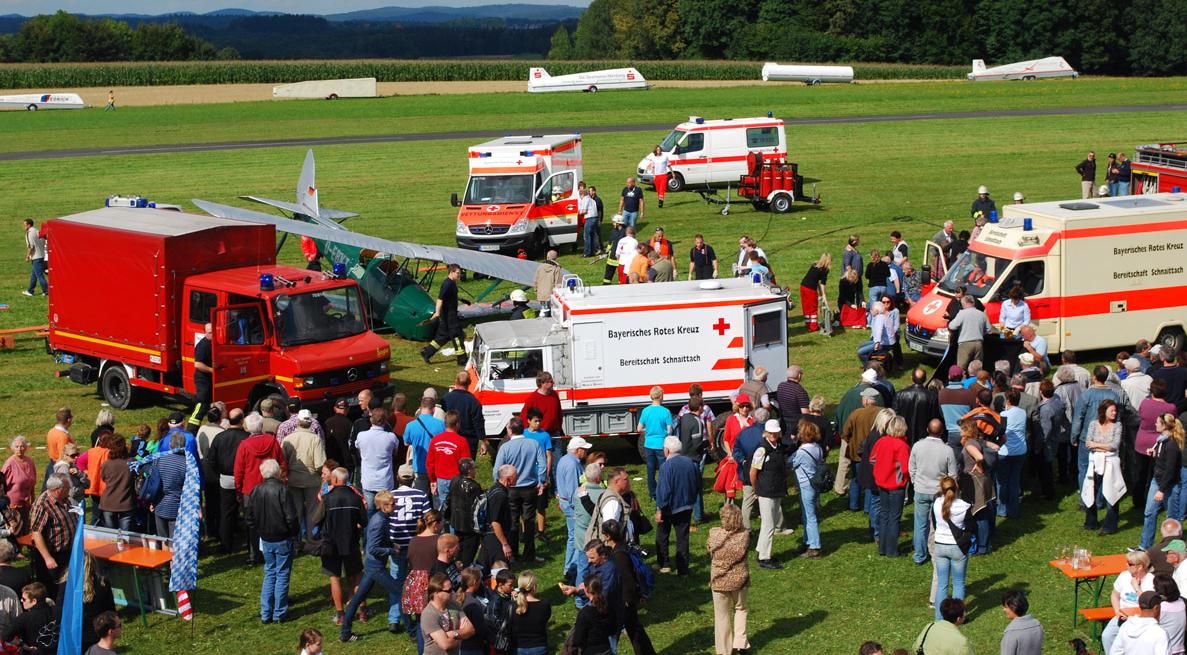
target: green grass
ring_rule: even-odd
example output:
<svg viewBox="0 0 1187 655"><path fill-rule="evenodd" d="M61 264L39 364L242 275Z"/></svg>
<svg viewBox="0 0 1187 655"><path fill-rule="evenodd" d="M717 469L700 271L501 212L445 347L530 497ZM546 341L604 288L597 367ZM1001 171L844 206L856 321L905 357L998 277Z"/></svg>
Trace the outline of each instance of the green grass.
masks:
<svg viewBox="0 0 1187 655"><path fill-rule="evenodd" d="M793 285L823 250L838 254L848 233L863 235L863 249L886 247L888 231L898 228L916 248L947 218L963 224L977 185L986 183L1000 203L1020 189L1033 201L1074 197L1080 188L1071 168L1089 148L1107 152L1166 137L1167 127L1183 121L1181 112L794 127L789 138L803 174L818 182L824 204L778 217L740 206L726 219L691 193L671 196L664 210L649 209L643 228L661 224L682 247L701 231L727 261L739 233L759 237L782 281ZM931 615L926 603L931 567L915 567L908 558L881 560L865 539L864 516L844 511L844 501L828 493L821 517L826 558L815 562L792 560L782 573L752 569L750 635L758 653L852 653L865 638L907 649ZM0 212L13 223L0 242L0 301L12 306L0 315L0 328L45 323L45 299L20 296L28 274L16 222L26 215L38 220L97 207L109 193L139 193L163 202L184 202L193 197L230 202L241 192L288 198L304 152L301 148L19 162L0 165ZM446 199L465 182L464 141L320 147L316 150L322 202L363 214L349 223L360 231L396 239L451 245L454 214ZM1045 565L1058 547L1079 544L1099 553L1120 552L1137 541L1141 517L1124 501L1123 533L1108 538L1082 532L1073 496L1049 503L1027 496L1021 519L1000 525L994 555L970 562L969 581L973 622L965 629L978 652L995 652L1005 621L997 607L1004 589L1029 589L1033 612L1047 626L1047 652L1060 652L1073 633L1070 624L1071 584ZM136 652L222 653L233 643L237 652L293 653L298 630L311 624L333 638L325 580L308 557L298 560L293 581L295 624L263 627L256 621L260 570L245 571L237 558L204 558L195 600L197 628L154 616L147 631L129 620L125 642ZM71 405L79 419L79 434L100 405L94 391L53 377L55 368L36 339L25 338L14 352L0 352L0 438L27 433L39 445L58 405ZM694 578L685 581L663 576L644 620L660 653L711 652L712 622L703 529L693 536ZM1015 107L1021 102L1082 105L1104 101L1154 102L1155 88L1082 80L1068 85L948 86L962 94L916 104L913 109ZM789 336L792 361L806 367L806 388L834 402L859 376L853 350L865 337L852 332L829 339L805 333L795 310ZM586 139L586 179L610 198L658 134L589 134ZM453 375L452 366L424 367L411 344L393 339L394 376L401 389L414 394L428 384L443 387ZM410 653L406 640L387 636L379 622L359 627L366 639L352 646L329 644L333 654ZM727 104L743 93L675 92L612 96L619 103L658 101L684 108L713 97ZM205 140L210 133L192 120L198 109L146 110L145 118L177 116L179 140ZM900 111L883 103L886 86L870 97L867 87L849 87L848 111L872 113ZM440 123L474 121L478 110L459 98L425 99L421 103L449 102L461 118L442 105ZM156 419L168 409L161 405L118 413L119 427ZM637 476L642 468L625 442L606 442L613 464L627 464ZM601 267L567 253L561 263L589 279L597 279ZM574 615L570 606L554 613L553 644L558 644ZM555 547L539 570L549 586L558 579L560 560ZM788 117L829 110L828 106L794 105L788 95L780 113ZM96 270L95 292L110 295L112 320L119 320L120 300ZM371 126L367 116L342 115L337 126L354 134ZM650 120L673 109L604 116L614 122ZM799 536L776 540L776 557L788 557ZM563 538L563 525L555 514L549 521L554 544ZM534 117L539 124L565 124L555 113ZM788 501L790 521L799 534L798 504ZM299 257L291 244L281 257L294 263ZM216 107L205 111L227 118L232 108ZM1112 353L1094 352L1085 357L1104 362ZM1065 90L1094 89L1091 95L1064 94ZM493 118L480 121L492 129L504 125ZM37 139L14 131L13 139ZM896 100L910 106L909 93ZM242 120L260 121L248 111Z"/></svg>
<svg viewBox="0 0 1187 655"><path fill-rule="evenodd" d="M227 141L476 130L562 130L621 124L677 124L693 114L711 118L774 115L787 119L905 113L921 113L1177 103L1187 91L1187 78L1153 79L1119 79L1097 78L1007 84L935 82L903 84L825 85L818 87L790 85L692 89L654 89L649 91L590 94L536 94L518 93L411 96L336 101L272 101L202 105L122 108L114 111L0 112L0 152ZM791 138L794 147L801 145L798 130Z"/></svg>

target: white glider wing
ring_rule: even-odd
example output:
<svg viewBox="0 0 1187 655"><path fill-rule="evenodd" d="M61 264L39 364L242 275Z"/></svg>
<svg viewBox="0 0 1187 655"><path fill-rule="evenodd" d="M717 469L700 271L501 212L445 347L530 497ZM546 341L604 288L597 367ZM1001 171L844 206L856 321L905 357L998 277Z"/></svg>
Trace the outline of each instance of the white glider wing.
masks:
<svg viewBox="0 0 1187 655"><path fill-rule="evenodd" d="M215 217L255 223L271 224L281 231L337 243L341 243L398 257L408 257L458 265L468 271L526 286L534 286L538 263L496 254L478 252L451 247L435 246L388 240L356 233L336 225L332 228L197 199L193 199L193 204Z"/></svg>

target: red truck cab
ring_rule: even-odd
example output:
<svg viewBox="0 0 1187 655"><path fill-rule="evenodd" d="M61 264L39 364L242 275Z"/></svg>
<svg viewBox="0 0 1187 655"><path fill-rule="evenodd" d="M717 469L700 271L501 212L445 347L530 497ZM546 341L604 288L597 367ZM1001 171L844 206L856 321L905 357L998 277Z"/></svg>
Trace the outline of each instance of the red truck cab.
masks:
<svg viewBox="0 0 1187 655"><path fill-rule="evenodd" d="M48 239L55 279L50 286L49 349L60 363L71 364L70 379L87 385L98 380L100 395L118 409L133 405L145 391L190 398L194 395L194 349L212 323L213 399L234 407L252 407L268 394L301 398L304 404L316 406L369 387L382 397L391 393L388 365L390 346L372 331L359 287L353 280L275 264L275 231L272 226L152 209L106 208L49 221Z"/></svg>

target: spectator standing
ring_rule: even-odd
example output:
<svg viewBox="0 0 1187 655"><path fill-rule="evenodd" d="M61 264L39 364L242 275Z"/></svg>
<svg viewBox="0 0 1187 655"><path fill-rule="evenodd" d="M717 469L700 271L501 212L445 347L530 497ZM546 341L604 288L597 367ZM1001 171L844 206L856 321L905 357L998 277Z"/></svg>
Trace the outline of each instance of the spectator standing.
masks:
<svg viewBox="0 0 1187 655"><path fill-rule="evenodd" d="M909 258L909 248L907 242L903 240L900 232L896 230L890 233L889 238L892 245L890 255L894 264L901 267L905 261Z"/></svg>
<svg viewBox="0 0 1187 655"><path fill-rule="evenodd" d="M65 579L71 548L79 516L71 511L69 499L70 485L67 476L53 474L47 481L45 490L34 503L30 513L30 528L33 544L33 569L35 578L44 585L48 594L56 598L59 584Z"/></svg>
<svg viewBox="0 0 1187 655"><path fill-rule="evenodd" d="M795 364L788 366L787 379L779 384L776 390L776 396L780 412L780 420L784 433L790 435L796 435L802 415L807 412L810 401L810 395L801 383L803 376L803 368Z"/></svg>
<svg viewBox="0 0 1187 655"><path fill-rule="evenodd" d="M602 199L598 196L596 187L590 186L586 198L584 236L584 257L590 257L600 255L604 252L601 236L600 227L601 220L604 214L604 205Z"/></svg>
<svg viewBox="0 0 1187 655"><path fill-rule="evenodd" d="M890 276L890 269L888 264L884 262L880 253L877 249L870 251L870 261L866 266L864 275L867 283L868 295L867 309L872 308L887 291L886 281Z"/></svg>
<svg viewBox="0 0 1187 655"><path fill-rule="evenodd" d="M800 421L797 431L799 446L792 455L792 466L796 476L796 481L800 496L804 527L804 551L800 557L818 559L821 555L821 542L817 512L819 508L818 495L823 489L818 490L814 483L818 469L825 467L824 452L821 446L821 435L819 426L806 419Z"/></svg>
<svg viewBox="0 0 1187 655"><path fill-rule="evenodd" d="M914 643L913 651L919 653L936 653L948 655L973 655L973 650L970 642L961 632L958 627L964 623L965 604L962 600L954 598L945 598L937 607L942 618L927 626Z"/></svg>
<svg viewBox="0 0 1187 655"><path fill-rule="evenodd" d="M260 619L263 624L284 622L287 618L289 581L291 576L293 556L293 539L300 531L300 521L292 496L284 483L279 480L280 466L276 460L266 460L259 467L262 482L254 487L245 504L245 520L259 537L264 563L264 574L260 599Z"/></svg>
<svg viewBox="0 0 1187 655"><path fill-rule="evenodd" d="M531 570L520 573L518 580L518 590L515 596L516 608L514 612L512 629L516 644L516 655L548 655L548 625L552 612L551 602L538 597L538 584L536 575Z"/></svg>
<svg viewBox="0 0 1187 655"><path fill-rule="evenodd" d="M685 576L689 574L689 552L688 539L692 513L701 480L697 465L688 457L682 453L682 445L678 437L670 436L663 440L664 460L660 467L656 493L656 551L661 573L671 572L668 550L670 534L674 528L676 535L676 570L678 575Z"/></svg>
<svg viewBox="0 0 1187 655"><path fill-rule="evenodd" d="M1148 453L1154 459L1152 480L1150 481L1145 504L1143 528L1141 533L1140 548L1148 549L1153 546L1159 511L1167 507L1180 481L1180 474L1184 444L1184 431L1181 422L1171 414L1167 413L1156 419L1156 427L1160 436Z"/></svg>
<svg viewBox="0 0 1187 655"><path fill-rule="evenodd" d="M1073 443L1079 445L1078 454L1078 471L1080 488L1083 488L1088 467L1090 453L1095 449L1085 446L1085 441L1089 440L1089 432L1096 419L1100 416L1099 409L1104 401L1111 401L1115 406L1121 402L1117 393L1107 386L1109 375L1109 369L1102 365L1095 368L1092 375L1093 384L1080 394L1076 402L1072 420L1071 437ZM1118 449L1114 446L1111 450L1115 454ZM1150 439L1151 446L1154 439Z"/></svg>
<svg viewBox="0 0 1187 655"><path fill-rule="evenodd" d="M420 617L420 633L423 637L423 655L458 655L464 640L473 636L475 629L463 612L460 605L454 601L454 584L442 574L437 574L428 580L426 591L428 600Z"/></svg>
<svg viewBox="0 0 1187 655"><path fill-rule="evenodd" d="M206 471L206 479L218 485L219 491L218 509L220 514L218 522L220 554L230 554L234 549L234 535L238 528L240 504L235 482L235 464L239 448L243 441L251 435L244 429L244 411L237 408L229 411L227 418L229 426L213 439L202 463Z"/></svg>
<svg viewBox="0 0 1187 655"><path fill-rule="evenodd" d="M612 561L620 579L623 608L622 617L624 628L630 640L633 652L639 655L656 655L656 651L640 620L638 613L639 605L643 599L635 572L627 540L629 527L618 519L607 520L600 526L606 545L612 548ZM615 485L617 480L625 478L626 484L623 490L629 491L629 476L615 477L621 469L617 469L611 473L611 485Z"/></svg>
<svg viewBox="0 0 1187 655"><path fill-rule="evenodd" d="M690 255L688 275L688 280L704 280L717 278L719 274L719 263L714 249L706 243L703 235L698 233L694 237L694 244L690 251Z"/></svg>
<svg viewBox="0 0 1187 655"><path fill-rule="evenodd" d="M566 523L566 548L562 571L566 576L576 567L577 555L581 550L580 538L584 536L584 531L578 534L575 527L577 500L577 491L584 468L584 461L592 444L580 437L574 437L569 440L566 454L558 464L555 478L557 499ZM579 581L584 578L573 578Z"/></svg>
<svg viewBox="0 0 1187 655"><path fill-rule="evenodd" d="M992 332L992 328L983 310L978 310L975 306L975 299L970 295L966 295L961 300L961 309L948 324L949 332L957 334L957 358L956 365L964 369L973 360L984 360L984 338Z"/></svg>
<svg viewBox="0 0 1187 655"><path fill-rule="evenodd" d="M1135 357L1128 357L1123 363L1126 374L1120 385L1133 412L1138 412L1142 401L1150 397L1150 388L1153 378L1141 369L1141 361Z"/></svg>
<svg viewBox="0 0 1187 655"><path fill-rule="evenodd" d="M1164 346L1161 350L1160 357L1163 365L1150 373L1152 378L1164 380L1167 384L1166 401L1176 404L1177 412L1183 412L1187 403L1187 368L1180 364L1178 360L1179 353Z"/></svg>
<svg viewBox="0 0 1187 655"><path fill-rule="evenodd" d="M959 497L960 492L955 478L945 475L940 478L937 493L933 496L934 501L928 513L928 519L934 531L934 556L933 560L936 582L933 603L936 607L936 621L942 620L940 597L946 597L964 600L969 552L969 542L963 539L970 514L971 505Z"/></svg>
<svg viewBox="0 0 1187 655"><path fill-rule="evenodd" d="M363 495L369 515L375 511L373 499L377 492L394 488L393 463L399 447L398 438L387 428L387 414L385 409L381 407L369 410L370 428L358 434L355 440L360 458L360 479Z"/></svg>
<svg viewBox="0 0 1187 655"><path fill-rule="evenodd" d="M1116 153L1110 153L1107 155L1106 172L1106 176L1105 181L1109 197L1117 197L1118 188L1119 170L1116 159Z"/></svg>
<svg viewBox="0 0 1187 655"><path fill-rule="evenodd" d="M435 397L425 396L421 399L418 413L408 425L403 436L406 445L409 451L409 460L413 468L415 475L414 487L426 493L430 493L430 485L427 469L427 459L429 448L433 438L445 430L444 420L434 417L436 402Z"/></svg>
<svg viewBox="0 0 1187 655"><path fill-rule="evenodd" d="M484 491L476 479L476 466L473 458L463 458L458 464L459 474L451 481L450 490L443 507L443 512L453 532L459 538L459 558L463 566L469 566L474 562L482 536L476 523L475 514L479 500L483 497Z"/></svg>
<svg viewBox="0 0 1187 655"><path fill-rule="evenodd" d="M766 569L782 569L784 565L771 559L771 553L775 531L782 523L781 501L787 494L788 485L787 472L787 451L781 440L781 427L778 420L768 420L764 427L764 440L752 456L748 473L755 494L758 498L760 517L760 530L757 545L759 567Z"/></svg>
<svg viewBox="0 0 1187 655"><path fill-rule="evenodd" d="M437 559L437 546L442 527L441 515L435 510L428 510L421 518L417 525L417 534L411 540L407 549L409 570L402 590L401 605L402 611L408 619L409 636L417 641L418 651L423 649L425 636L420 627L420 618L427 601L426 591L430 578L430 573Z"/></svg>
<svg viewBox="0 0 1187 655"><path fill-rule="evenodd" d="M97 510L102 516L101 525L108 528L131 532L134 528L134 520L133 511L136 506L136 499L133 476L128 465L129 454L125 438L121 435L110 435L106 437L109 444L108 456L99 472L105 487L99 499Z"/></svg>
<svg viewBox="0 0 1187 655"><path fill-rule="evenodd" d="M277 439L283 442L286 437L301 426L302 422L309 422L303 428L315 434L319 439L324 441L325 435L323 428L317 418L309 410L305 410L304 418L302 418L301 400L297 399L290 399L288 407L290 413L288 417L277 426L276 433Z"/></svg>
<svg viewBox="0 0 1187 655"><path fill-rule="evenodd" d="M522 556L525 561L536 562L535 548L536 512L537 498L544 494L543 477L546 473L546 460L543 450L538 443L524 436L522 422L517 418L511 418L508 427L508 440L499 449L493 469L501 476L505 465L512 465L517 474L514 486L508 489L508 503L510 515L510 546L514 557L520 557L519 544L523 544Z"/></svg>
<svg viewBox="0 0 1187 655"><path fill-rule="evenodd" d="M46 240L41 237L31 218L25 218L24 222L25 240L26 249L25 260L31 263L31 271L28 285L23 295L30 297L34 295L37 285L41 286L43 296L48 294L48 283L46 275Z"/></svg>
<svg viewBox="0 0 1187 655"><path fill-rule="evenodd" d="M1095 152L1089 151L1086 158L1076 165L1075 170L1080 177L1082 193L1082 199L1092 199L1096 176L1096 169Z"/></svg>
<svg viewBox="0 0 1187 655"><path fill-rule="evenodd" d="M928 558L928 547L932 506L941 490L940 483L944 477L956 478L959 474L959 468L952 448L946 443L944 422L934 418L928 425L925 437L919 440L911 447L908 466L910 477L913 483L914 501L913 559L916 564L923 564Z"/></svg>
<svg viewBox="0 0 1187 655"><path fill-rule="evenodd" d="M1000 449L996 470L999 503L997 513L998 517L1018 518L1020 514L1022 468L1026 460L1028 437L1027 430L1029 414L1018 405L1021 401L1021 393L1015 387L1005 390L1005 409L1000 413L1005 425L1005 445Z"/></svg>
<svg viewBox="0 0 1187 655"><path fill-rule="evenodd" d="M327 536L328 552L320 557L322 574L329 576L331 596L335 609L335 623L341 625L344 617L345 594L356 587L363 567L360 556L360 539L364 525L368 524L367 512L362 496L348 484L350 474L340 466L331 473L331 488L322 498L324 517L319 528L321 534Z"/></svg>
<svg viewBox="0 0 1187 655"><path fill-rule="evenodd" d="M664 440L671 435L674 427L672 415L670 411L662 405L664 393L662 388L658 386L653 386L650 391L651 404L640 412L638 422L639 430L643 433L644 445L646 452L646 469L648 492L650 497L655 501L656 495L656 474L662 461Z"/></svg>
<svg viewBox="0 0 1187 655"><path fill-rule="evenodd" d="M706 544L711 563L710 582L714 608L715 651L717 655L729 655L750 649L747 633L749 573L748 562L749 540L750 532L742 524L741 510L735 505L724 505L720 512L721 525L710 530Z"/></svg>
<svg viewBox="0 0 1187 655"><path fill-rule="evenodd" d="M1042 454L1039 463L1039 478L1044 496L1049 499L1054 499L1054 480L1057 474L1061 483L1065 483L1071 479L1071 468L1070 449L1068 445L1068 435L1070 428L1067 409L1061 397L1057 395L1055 387L1051 381L1044 379L1039 386L1040 403L1037 409L1037 422L1038 432L1035 444Z"/></svg>
<svg viewBox="0 0 1187 655"><path fill-rule="evenodd" d="M324 440L312 430L313 418L309 409L300 409L297 414L297 426L282 439L282 446L288 466L288 485L297 509L297 514L308 539L313 537L314 522L311 517L318 504L318 496L321 484L320 471L326 459Z"/></svg>
<svg viewBox="0 0 1187 655"><path fill-rule="evenodd" d="M333 414L325 421L325 455L327 459L333 459L340 465L353 473L356 467L350 445L353 425L348 416L349 410L349 401L345 398L340 398L333 404Z"/></svg>
<svg viewBox="0 0 1187 655"><path fill-rule="evenodd" d="M610 655L613 651L611 647L611 638L616 637L620 629L616 620L616 613L610 607L601 578L596 575L590 575L584 582L584 592L590 601L578 613L573 632L573 645L581 655Z"/></svg>
<svg viewBox="0 0 1187 655"><path fill-rule="evenodd" d="M460 425L460 415L455 411L446 412L445 423L445 430L433 437L429 445L426 461L426 467L435 508L442 508L448 495L451 482L459 473L459 464L462 459L472 457L467 441L457 431Z"/></svg>
<svg viewBox="0 0 1187 655"><path fill-rule="evenodd" d="M514 551L511 544L511 540L514 528L509 500L509 490L516 485L517 471L513 465L505 464L496 468L493 476L495 480L486 494L486 508L487 524L484 528L483 541L479 557L479 562L484 571L490 571L496 561L512 562Z"/></svg>
<svg viewBox="0 0 1187 655"><path fill-rule="evenodd" d="M402 591L408 572L408 545L417 532L417 524L421 517L431 509L431 501L427 493L412 486L415 478L415 474L410 464L402 464L398 470L397 482L399 486L392 492L394 509L388 516L389 537L393 547L390 572L398 590L394 599L395 605L389 605L388 623L390 631L394 633L409 626L405 625L401 626L401 599Z"/></svg>
<svg viewBox="0 0 1187 655"><path fill-rule="evenodd" d="M393 632L392 626L398 626L391 618L391 608L399 607L402 588L398 580L389 573L389 559L398 553L400 548L391 541L390 524L396 508L393 492L383 490L376 494L374 500L376 511L369 519L366 528L363 575L345 611L340 634L340 642L352 642L360 639L352 631L353 621L360 604L364 602L371 589L377 584L387 591L389 603L389 630Z"/></svg>
<svg viewBox="0 0 1187 655"><path fill-rule="evenodd" d="M871 458L873 462L873 473L879 497L879 552L881 556L894 557L898 555L898 539L902 510L905 498L906 486L910 481L908 474L910 449L906 441L906 421L900 416L896 416L888 422L885 436L876 442L871 451Z"/></svg>
<svg viewBox="0 0 1187 655"><path fill-rule="evenodd" d="M485 432L485 421L481 402L468 390L472 380L467 370L462 370L456 375L454 383L450 390L442 397L442 406L446 412L453 411L458 412L459 422L456 432L465 439L469 447L470 453L475 457L485 450L487 436Z"/></svg>
<svg viewBox="0 0 1187 655"><path fill-rule="evenodd" d="M689 402L682 407L677 415L674 428L676 436L680 438L683 448L683 452L697 464L699 477L702 477L709 451L709 445L715 432L714 425L716 417L712 409L704 403L702 386L697 383L689 386ZM702 521L704 513L703 488L698 483L696 504L694 505L692 518L693 524L692 531L696 531L696 526Z"/></svg>
<svg viewBox="0 0 1187 655"><path fill-rule="evenodd" d="M181 502L181 497L186 476L186 468L185 437L178 431L169 436L169 447L172 451L161 456L154 463L160 472L161 496L152 509L155 519L156 535L170 539L173 539L173 532Z"/></svg>
<svg viewBox="0 0 1187 655"><path fill-rule="evenodd" d="M1005 629L1000 647L1001 655L1042 655L1043 650L1044 630L1038 620L1028 613L1029 604L1025 594L1018 590L1010 590L1003 595L1002 604L1003 612L1010 622Z"/></svg>
<svg viewBox="0 0 1187 655"><path fill-rule="evenodd" d="M937 392L927 387L928 373L920 367L912 371L912 384L898 391L893 402L893 409L906 420L909 443L913 444L928 435L931 421L943 418Z"/></svg>
<svg viewBox="0 0 1187 655"><path fill-rule="evenodd" d="M1125 153L1118 153L1117 166L1118 168L1117 191L1116 195L1121 196L1129 195L1132 175L1132 164Z"/></svg>

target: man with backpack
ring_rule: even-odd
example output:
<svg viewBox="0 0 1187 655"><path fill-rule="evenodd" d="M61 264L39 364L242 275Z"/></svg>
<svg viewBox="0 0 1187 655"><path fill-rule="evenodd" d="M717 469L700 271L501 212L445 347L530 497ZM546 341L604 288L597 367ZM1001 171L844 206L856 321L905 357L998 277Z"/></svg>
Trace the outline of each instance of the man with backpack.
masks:
<svg viewBox="0 0 1187 655"><path fill-rule="evenodd" d="M612 548L611 559L618 573L621 587L622 603L622 625L630 640L633 652L637 655L656 655L656 652L639 618L638 609L641 602L649 597L654 587L654 579L650 569L642 559L640 554L630 548L627 535L629 521L624 523L616 520L608 520L598 526L606 546Z"/></svg>
<svg viewBox="0 0 1187 655"><path fill-rule="evenodd" d="M703 388L698 383L689 386L689 401L677 414L675 431L682 444L682 452L697 465L699 476L703 478L703 473L708 453L708 435L712 435L712 426L716 418L712 409L703 402ZM703 485L698 483L696 501L693 507L692 522L692 531L696 531L696 525L703 519Z"/></svg>
<svg viewBox="0 0 1187 655"><path fill-rule="evenodd" d="M562 576L567 578L571 570L575 570L578 550L581 546L575 527L576 495L584 469L583 464L592 444L580 437L572 437L567 445L567 454L558 462L555 480L556 492L560 508L565 518L567 535L565 555L562 572Z"/></svg>
<svg viewBox="0 0 1187 655"><path fill-rule="evenodd" d="M661 573L671 573L668 558L669 537L673 527L676 532L676 555L675 562L678 576L686 576L689 572L689 531L693 506L698 495L701 479L698 467L691 459L683 454L681 440L676 437L667 437L664 443L664 462L660 466L657 493L655 518L657 526L656 535L656 550Z"/></svg>
<svg viewBox="0 0 1187 655"><path fill-rule="evenodd" d="M478 528L476 513L484 496L483 490L476 479L476 464L472 458L463 458L459 463L459 474L452 480L444 506L443 513L451 528L459 540L459 559L464 566L470 566L476 557L482 536Z"/></svg>

